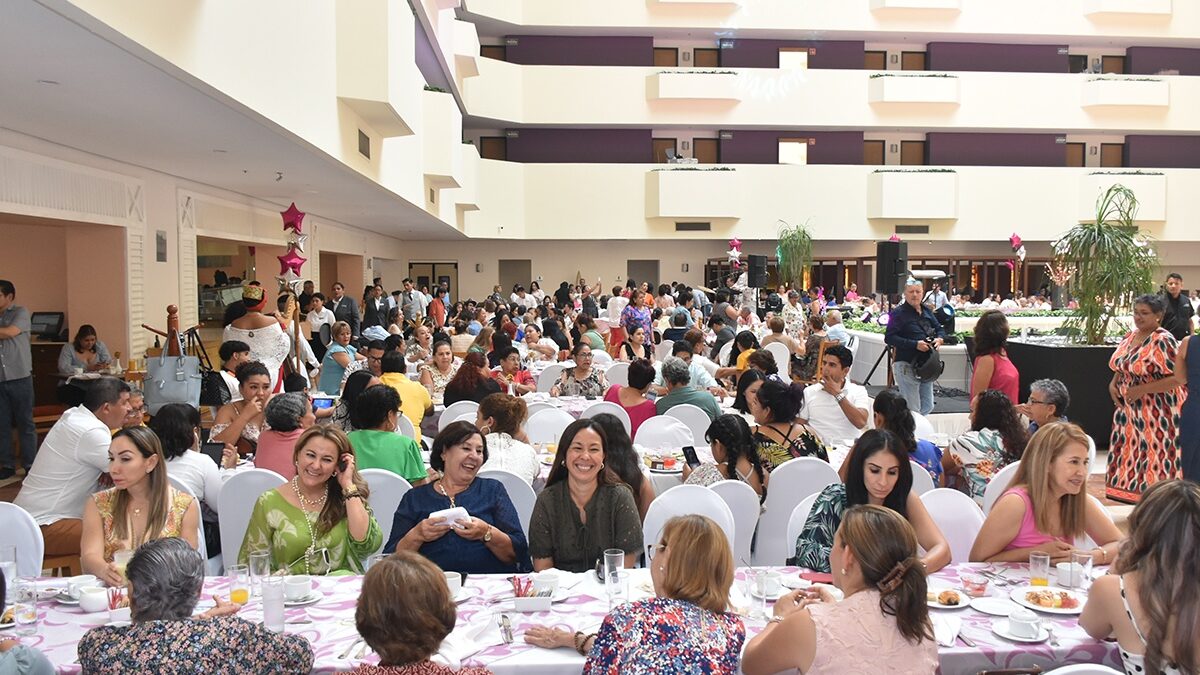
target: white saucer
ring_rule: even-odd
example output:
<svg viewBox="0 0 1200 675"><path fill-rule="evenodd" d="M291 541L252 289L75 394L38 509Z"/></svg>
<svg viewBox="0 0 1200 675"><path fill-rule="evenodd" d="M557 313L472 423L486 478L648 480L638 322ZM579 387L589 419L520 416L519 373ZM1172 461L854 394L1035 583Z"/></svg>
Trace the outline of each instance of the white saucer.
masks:
<svg viewBox="0 0 1200 675"><path fill-rule="evenodd" d="M304 598L293 600L284 599L284 605L287 607L291 607L308 605L316 602L321 599L322 594L313 590L309 595Z"/></svg>
<svg viewBox="0 0 1200 675"><path fill-rule="evenodd" d="M782 581L783 586L789 589L796 590L800 590L810 588L813 584L811 581L795 576L784 577Z"/></svg>
<svg viewBox="0 0 1200 675"><path fill-rule="evenodd" d="M79 600L71 597L67 595L60 594L56 596L55 595L54 600L60 604L74 606L79 604Z"/></svg>
<svg viewBox="0 0 1200 675"><path fill-rule="evenodd" d="M972 599L969 606L985 614L1007 618L1014 608L1014 603L1005 598L990 596L985 596Z"/></svg>
<svg viewBox="0 0 1200 675"><path fill-rule="evenodd" d="M1026 643L1038 643L1043 642L1048 639L1049 633L1044 625L1039 626L1039 632L1037 638L1031 638L1012 634L1009 630L1009 620L1005 618L997 619L992 622L992 631L999 636L1012 641Z"/></svg>
<svg viewBox="0 0 1200 675"><path fill-rule="evenodd" d="M782 587L773 593L768 593L765 597L767 600L776 601L792 591L792 589L780 586ZM756 599L761 597L753 587L754 583L751 583L750 593L751 597Z"/></svg>
<svg viewBox="0 0 1200 675"><path fill-rule="evenodd" d="M928 592L936 596L942 592L948 590L955 591L958 595L960 599L959 603L954 605L941 603L940 601L927 599L927 604L930 608L945 609L953 610L966 608L969 604L970 599L963 590L957 588L945 587L928 588Z"/></svg>

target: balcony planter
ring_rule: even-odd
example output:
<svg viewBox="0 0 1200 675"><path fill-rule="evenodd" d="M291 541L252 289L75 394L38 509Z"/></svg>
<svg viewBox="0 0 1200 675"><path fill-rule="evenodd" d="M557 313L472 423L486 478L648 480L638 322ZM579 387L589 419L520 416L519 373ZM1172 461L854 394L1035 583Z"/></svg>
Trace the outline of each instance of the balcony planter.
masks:
<svg viewBox="0 0 1200 675"><path fill-rule="evenodd" d="M647 100L712 100L739 101L737 72L681 72L671 71L652 74L647 78Z"/></svg>
<svg viewBox="0 0 1200 675"><path fill-rule="evenodd" d="M867 217L874 219L935 219L950 220L957 219L957 174L950 170L877 170L868 176Z"/></svg>
<svg viewBox="0 0 1200 675"><path fill-rule="evenodd" d="M740 202L741 192L738 172L733 170L653 170L647 173L647 218L740 218L742 210Z"/></svg>
<svg viewBox="0 0 1200 675"><path fill-rule="evenodd" d="M880 74L868 78L868 102L873 103L923 104L939 104L958 105L960 101L959 96L959 81L957 77L936 75L906 76Z"/></svg>
<svg viewBox="0 0 1200 675"><path fill-rule="evenodd" d="M1084 0L1084 14L1089 15L1143 15L1168 17L1172 15L1172 0Z"/></svg>
<svg viewBox="0 0 1200 675"><path fill-rule="evenodd" d="M1081 107L1122 106L1140 106L1165 107L1170 105L1170 85L1167 80L1151 78L1096 77L1086 80L1082 85Z"/></svg>
<svg viewBox="0 0 1200 675"><path fill-rule="evenodd" d="M871 0L870 5L871 11L890 10L923 10L957 12L961 12L961 0Z"/></svg>
<svg viewBox="0 0 1200 675"><path fill-rule="evenodd" d="M1127 187L1137 196L1138 210L1133 222L1154 221L1165 221L1167 217L1167 176L1158 172L1110 171L1106 172L1095 172L1082 177L1079 196L1079 222L1091 221L1096 217L1095 206L1097 197L1103 194L1113 185L1118 183Z"/></svg>

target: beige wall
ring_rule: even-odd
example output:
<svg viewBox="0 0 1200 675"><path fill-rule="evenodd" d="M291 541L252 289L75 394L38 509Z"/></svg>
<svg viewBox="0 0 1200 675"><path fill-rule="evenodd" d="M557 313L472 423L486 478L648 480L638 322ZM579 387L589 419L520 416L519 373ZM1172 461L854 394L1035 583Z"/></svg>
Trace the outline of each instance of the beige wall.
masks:
<svg viewBox="0 0 1200 675"><path fill-rule="evenodd" d="M18 224L13 218L0 215L0 239L10 253L19 250L19 255L6 254L0 276L12 282L16 289L16 303L32 312L39 311L67 311L67 287L62 282L67 273L66 239L64 229L59 226L48 225ZM67 321L69 326L71 318L68 314Z"/></svg>

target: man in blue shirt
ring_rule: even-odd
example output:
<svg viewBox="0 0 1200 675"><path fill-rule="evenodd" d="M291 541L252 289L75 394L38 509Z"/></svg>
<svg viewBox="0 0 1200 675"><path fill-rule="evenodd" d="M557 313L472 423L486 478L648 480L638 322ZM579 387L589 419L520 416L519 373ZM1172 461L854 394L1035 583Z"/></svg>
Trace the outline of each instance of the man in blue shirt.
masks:
<svg viewBox="0 0 1200 675"><path fill-rule="evenodd" d="M15 304L15 288L11 281L0 279L0 479L12 478L19 460L27 475L37 453L36 431L33 418L34 396L30 339L31 321L28 309ZM15 426L18 433L20 454L12 443L12 431Z"/></svg>
<svg viewBox="0 0 1200 675"><path fill-rule="evenodd" d="M922 304L923 286L919 281L910 278L904 289L904 302L890 313L885 336L885 343L896 350L892 370L901 394L905 398L910 410L917 411L924 415L931 414L934 405L933 382L921 382L915 371L917 364L923 361L926 353L941 346L944 339L944 331L932 312Z"/></svg>

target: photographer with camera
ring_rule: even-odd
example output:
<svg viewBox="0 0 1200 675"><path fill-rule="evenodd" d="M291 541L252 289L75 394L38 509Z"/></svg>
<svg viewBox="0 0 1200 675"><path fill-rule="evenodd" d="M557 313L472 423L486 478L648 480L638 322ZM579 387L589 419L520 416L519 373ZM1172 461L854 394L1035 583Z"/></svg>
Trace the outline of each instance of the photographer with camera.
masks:
<svg viewBox="0 0 1200 675"><path fill-rule="evenodd" d="M885 343L896 350L892 369L901 394L906 400L910 409L927 416L934 408L933 383L940 373L941 364L937 349L944 343L945 333L940 323L929 308L922 304L924 288L920 281L909 277L904 290L904 303L891 311L885 335Z"/></svg>

